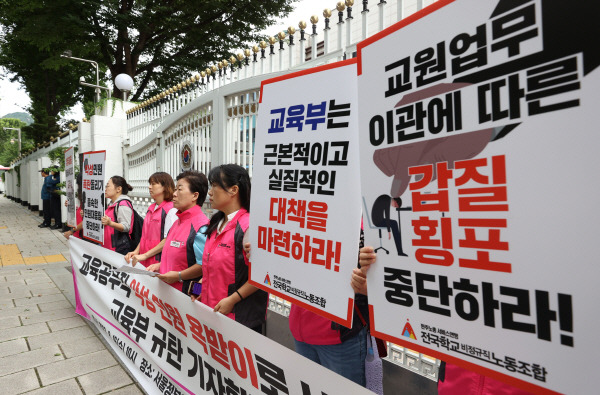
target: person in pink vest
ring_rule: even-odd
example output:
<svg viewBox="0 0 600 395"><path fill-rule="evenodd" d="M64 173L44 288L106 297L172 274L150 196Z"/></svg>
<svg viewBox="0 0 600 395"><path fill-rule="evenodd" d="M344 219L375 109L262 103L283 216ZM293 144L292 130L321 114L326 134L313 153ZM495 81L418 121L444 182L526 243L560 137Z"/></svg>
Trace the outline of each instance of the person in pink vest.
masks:
<svg viewBox="0 0 600 395"><path fill-rule="evenodd" d="M173 197L173 204L177 211L177 219L171 228L165 240L160 262L148 266L146 270L161 273L157 277L180 291L188 294L193 281L198 281L202 275L202 258L206 237L203 232L209 222L201 208L205 200L208 188L208 182L205 174L195 171L186 171L177 176L177 182Z"/></svg>
<svg viewBox="0 0 600 395"><path fill-rule="evenodd" d="M81 233L82 229L83 221L83 210L81 206L77 206L76 209L76 221L77 225L75 226L63 233L63 235L67 240L71 236L73 236L77 238L82 239ZM65 206L67 206L69 201L65 201Z"/></svg>
<svg viewBox="0 0 600 395"><path fill-rule="evenodd" d="M161 254L165 241L167 235L172 225L177 219L177 209L173 207L173 196L175 185L172 178L168 173L162 172L156 172L149 177L149 192L155 203L151 204L148 209L144 220L141 239L139 244L136 249L125 255L125 261L134 264L138 262L147 267L160 261Z"/></svg>
<svg viewBox="0 0 600 395"><path fill-rule="evenodd" d="M289 317L289 327L295 342L295 349L297 353L319 364L364 387L366 383L365 362L367 351L368 300L365 295L355 294L355 307L353 323L351 329L334 323L328 319L301 307L296 304L292 304ZM361 225L360 247L364 242L364 237Z"/></svg>
<svg viewBox="0 0 600 395"><path fill-rule="evenodd" d="M367 327L369 319L367 295L356 293L355 298L355 312L351 328L347 328L304 308L292 303L289 318L289 327L295 343L295 349L297 353L326 368L362 386L366 386L366 379L365 362L367 354ZM249 258L251 250L251 243L244 243L244 250ZM364 245L364 236L361 224L361 229L359 246Z"/></svg>
<svg viewBox="0 0 600 395"><path fill-rule="evenodd" d="M203 258L203 276L201 296L201 302L213 308L215 312L219 312L262 334L266 316L268 294L248 283L248 260L243 249L243 238L249 224L250 193L251 189L249 175L243 167L233 164L214 167L209 174L211 188L208 192L213 209L218 210L212 217L206 232L207 238Z"/></svg>
<svg viewBox="0 0 600 395"><path fill-rule="evenodd" d="M532 393L483 375L449 363L442 362L439 373L438 390L439 395L511 395L532 395Z"/></svg>
<svg viewBox="0 0 600 395"><path fill-rule="evenodd" d="M134 218L132 202L126 194L133 189L122 176L113 176L108 181L105 188L105 197L111 200L111 204L105 209L105 215L100 219L104 228L104 238L103 247L115 251L124 255L134 248L130 243L129 237L124 237L124 234L130 234L132 229Z"/></svg>

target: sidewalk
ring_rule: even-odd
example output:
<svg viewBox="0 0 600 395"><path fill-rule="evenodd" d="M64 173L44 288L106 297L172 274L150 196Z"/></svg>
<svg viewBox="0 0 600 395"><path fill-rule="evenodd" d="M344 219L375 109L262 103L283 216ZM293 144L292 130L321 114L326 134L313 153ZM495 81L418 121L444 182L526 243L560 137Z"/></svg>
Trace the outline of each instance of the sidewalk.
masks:
<svg viewBox="0 0 600 395"><path fill-rule="evenodd" d="M38 227L42 219L38 214L0 195L0 393L5 394L102 394L106 393L125 395L143 393L134 381L101 340L99 335L87 321L76 314L68 243L60 232Z"/></svg>

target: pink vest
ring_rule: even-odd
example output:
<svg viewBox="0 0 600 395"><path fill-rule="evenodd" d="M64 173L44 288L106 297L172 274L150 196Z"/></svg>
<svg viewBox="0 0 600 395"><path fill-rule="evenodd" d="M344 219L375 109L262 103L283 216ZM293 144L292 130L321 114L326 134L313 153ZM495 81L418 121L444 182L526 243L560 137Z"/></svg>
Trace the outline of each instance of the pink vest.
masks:
<svg viewBox="0 0 600 395"><path fill-rule="evenodd" d="M164 274L170 271L182 271L197 263L194 256L193 245L196 234L201 227L208 224L209 220L203 212L200 206L195 205L186 211L177 213L178 219L172 226L166 239L161 258L160 273ZM180 291L182 290L182 282L176 282L171 285Z"/></svg>
<svg viewBox="0 0 600 395"><path fill-rule="evenodd" d="M235 271L235 232L239 222L242 231L245 232L249 225L249 214L245 209L241 208L231 221L226 224L222 232L219 235L215 230L207 239L205 245L203 257L203 276L201 301L213 309L219 301L236 291L228 292L228 287L235 284L236 280ZM248 262L247 258L244 253L244 261L247 272ZM228 317L235 319L235 313L231 312Z"/></svg>
<svg viewBox="0 0 600 395"><path fill-rule="evenodd" d="M109 226L104 226L104 238L103 247L115 252L115 247L113 247L112 241L112 237L115 231L113 227ZM112 222L117 222L115 214L115 208L117 204L122 205L128 205L126 202L125 204L126 198L110 204L105 211L105 215L111 218ZM134 218L133 211L132 213L132 217L130 221L130 226L129 233L131 234L133 228Z"/></svg>
<svg viewBox="0 0 600 395"><path fill-rule="evenodd" d="M150 205L144 219L139 253L143 254L156 246L163 238L165 220L168 213L173 207L173 202L163 201L155 210L156 203ZM160 262L161 254L160 253L141 262L146 267L155 263Z"/></svg>
<svg viewBox="0 0 600 395"><path fill-rule="evenodd" d="M340 330L331 329L332 321L292 303L289 318L289 328L294 338L298 341L313 345L326 345L341 344ZM363 222L361 217L361 230L363 230Z"/></svg>
<svg viewBox="0 0 600 395"><path fill-rule="evenodd" d="M465 394L472 395L531 395L531 393L503 382L498 381L494 379L446 362L445 368L444 381L438 381L438 395L461 395Z"/></svg>
<svg viewBox="0 0 600 395"><path fill-rule="evenodd" d="M331 329L331 325L332 321L294 304L292 304L289 319L289 328L294 338L299 341L312 345L332 345L341 343L339 331Z"/></svg>
<svg viewBox="0 0 600 395"><path fill-rule="evenodd" d="M77 225L81 223L83 221L83 217L81 213L81 211L82 211L80 206L77 206L75 211L76 213L76 223ZM72 234L77 238L82 239L81 232L83 231L77 231Z"/></svg>

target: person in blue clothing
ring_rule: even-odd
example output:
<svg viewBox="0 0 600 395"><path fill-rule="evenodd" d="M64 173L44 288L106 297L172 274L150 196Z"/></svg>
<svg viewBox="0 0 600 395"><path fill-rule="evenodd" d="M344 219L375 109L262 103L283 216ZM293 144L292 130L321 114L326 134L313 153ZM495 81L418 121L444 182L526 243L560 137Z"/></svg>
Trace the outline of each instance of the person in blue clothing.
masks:
<svg viewBox="0 0 600 395"><path fill-rule="evenodd" d="M51 226L51 214L52 216L51 205L52 191L54 191L57 183L59 182L58 180L53 178L46 169L41 171L41 174L44 180L41 190L42 207L44 220L39 226L40 228L49 227Z"/></svg>
<svg viewBox="0 0 600 395"><path fill-rule="evenodd" d="M50 205L51 211L51 215L54 220L54 225L49 228L53 229L61 229L62 227L61 211L60 198L60 194L57 193L58 189L56 186L56 184L60 183L60 173L57 166L53 166L50 170L50 174L53 179L54 187L53 191L51 192Z"/></svg>

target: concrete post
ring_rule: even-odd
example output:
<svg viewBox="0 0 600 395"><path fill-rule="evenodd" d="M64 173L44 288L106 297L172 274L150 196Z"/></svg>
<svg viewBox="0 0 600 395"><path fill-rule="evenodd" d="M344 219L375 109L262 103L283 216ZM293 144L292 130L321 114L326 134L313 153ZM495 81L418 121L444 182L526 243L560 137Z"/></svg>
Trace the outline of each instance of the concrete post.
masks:
<svg viewBox="0 0 600 395"><path fill-rule="evenodd" d="M24 207L29 205L29 191L30 187L29 183L30 181L29 166L29 161L23 161L20 169L21 187L21 203Z"/></svg>
<svg viewBox="0 0 600 395"><path fill-rule="evenodd" d="M115 175L123 176L124 172L124 165L123 148L124 142L127 137L127 120L125 111L133 107L133 103L109 100L99 115L93 115L89 124L81 123L79 131L79 147L81 153L91 151L106 151L106 172L107 178L111 177Z"/></svg>
<svg viewBox="0 0 600 395"><path fill-rule="evenodd" d="M33 211L39 211L41 204L42 206L41 197L41 184L42 179L39 166L39 159L35 159L30 162L29 171L29 178L30 190L29 194L30 208Z"/></svg>

